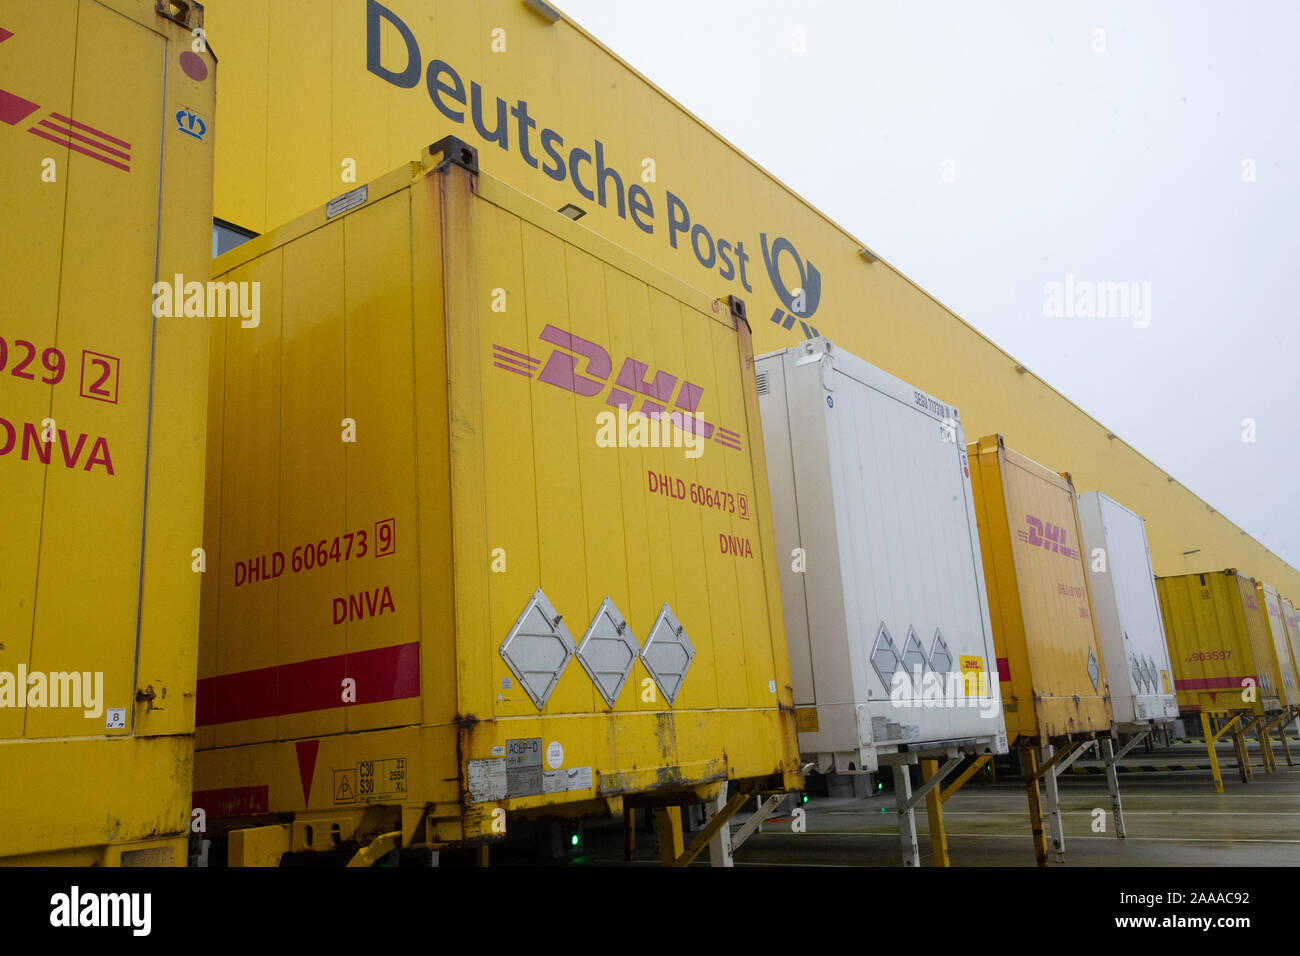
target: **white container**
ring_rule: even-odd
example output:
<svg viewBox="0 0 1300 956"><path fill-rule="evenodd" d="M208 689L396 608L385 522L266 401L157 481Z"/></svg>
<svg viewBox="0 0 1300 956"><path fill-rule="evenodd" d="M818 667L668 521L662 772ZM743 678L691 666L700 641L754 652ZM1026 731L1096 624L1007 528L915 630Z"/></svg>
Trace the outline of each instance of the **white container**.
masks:
<svg viewBox="0 0 1300 956"><path fill-rule="evenodd" d="M758 357L756 365L801 754L825 772L871 772L898 752L1005 753L1007 746L964 436L956 410L817 337L792 348ZM894 676L905 664L910 686Z"/></svg>
<svg viewBox="0 0 1300 956"><path fill-rule="evenodd" d="M1080 529L1089 576L1093 612L1101 638L1116 727L1131 730L1174 720L1178 715L1173 676L1145 532L1144 519L1098 491L1077 495Z"/></svg>

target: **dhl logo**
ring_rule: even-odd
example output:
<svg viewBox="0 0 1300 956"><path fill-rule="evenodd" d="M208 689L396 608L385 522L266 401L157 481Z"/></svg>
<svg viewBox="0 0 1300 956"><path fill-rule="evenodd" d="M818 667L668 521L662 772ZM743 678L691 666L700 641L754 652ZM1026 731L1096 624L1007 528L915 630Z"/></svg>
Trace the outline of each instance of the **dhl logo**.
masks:
<svg viewBox="0 0 1300 956"><path fill-rule="evenodd" d="M640 396L642 414L655 421L665 414L678 429L735 450L742 450L741 433L705 421L697 415L704 391L702 387L667 371L658 371L648 379L649 365L631 357L626 358L611 387L613 364L610 354L600 345L548 324L538 337L556 347L543 365L542 360L497 344L493 344L493 365L497 368L547 383L585 397L597 397L609 387L605 405L632 411L632 406Z"/></svg>
<svg viewBox="0 0 1300 956"><path fill-rule="evenodd" d="M130 172L131 147L130 143L60 113L49 111L34 125L26 130L32 134L121 170ZM15 127L42 108L38 104L0 88L0 122ZM14 36L12 31L0 28L0 44Z"/></svg>
<svg viewBox="0 0 1300 956"><path fill-rule="evenodd" d="M1036 547L1041 547L1048 551L1061 554L1071 559L1079 559L1079 551L1070 548L1067 544L1067 534L1065 529L1031 515L1025 515L1026 529L1017 530L1017 535L1020 540Z"/></svg>

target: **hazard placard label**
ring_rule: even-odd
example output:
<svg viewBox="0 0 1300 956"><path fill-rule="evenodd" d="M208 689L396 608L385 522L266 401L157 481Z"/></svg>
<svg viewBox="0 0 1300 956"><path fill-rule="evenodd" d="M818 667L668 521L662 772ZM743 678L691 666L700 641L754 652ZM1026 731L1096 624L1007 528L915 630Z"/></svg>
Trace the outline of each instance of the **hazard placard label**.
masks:
<svg viewBox="0 0 1300 956"><path fill-rule="evenodd" d="M356 801L357 789L356 769L351 769L333 771L334 780L333 789L333 800L334 804L352 803Z"/></svg>

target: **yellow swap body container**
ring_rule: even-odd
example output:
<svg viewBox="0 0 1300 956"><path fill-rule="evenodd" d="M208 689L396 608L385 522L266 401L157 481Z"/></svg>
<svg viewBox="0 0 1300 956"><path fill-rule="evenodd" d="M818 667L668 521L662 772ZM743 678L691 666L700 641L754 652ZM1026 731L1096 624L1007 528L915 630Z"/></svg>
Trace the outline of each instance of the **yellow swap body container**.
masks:
<svg viewBox="0 0 1300 956"><path fill-rule="evenodd" d="M207 282L210 266L216 61L210 50L195 52L192 31L203 25L201 4L161 15L152 0L0 0L0 176L5 184L0 223L7 238L0 273L0 578L0 863L184 865L189 828L199 604L202 521L209 328L204 319L155 310L154 283Z"/></svg>
<svg viewBox="0 0 1300 956"><path fill-rule="evenodd" d="M250 863L399 833L401 846L448 847L502 838L511 820L540 816L609 814L624 805L708 800L727 779L739 790L781 790L801 783L749 330L732 306L711 299L485 174L465 144L443 141L416 162L215 260L223 281L261 283L259 323L230 322L213 337L208 501L195 798L214 830L231 827L230 859ZM640 433L630 412L656 415Z"/></svg>
<svg viewBox="0 0 1300 956"><path fill-rule="evenodd" d="M1110 731L1112 715L1102 650L1092 614L1088 579L1081 551L1075 496L1070 476L1056 473L1005 447L1001 436L991 434L967 445L985 575L1009 741L1045 746L1057 739Z"/></svg>
<svg viewBox="0 0 1300 956"><path fill-rule="evenodd" d="M1297 684L1297 678L1285 616L1285 610L1277 590L1267 583L1259 582L1257 586L1258 596L1268 628L1270 640L1268 646L1269 673L1279 675L1281 679L1278 688L1279 705L1284 709L1300 705L1300 688Z"/></svg>
<svg viewBox="0 0 1300 956"><path fill-rule="evenodd" d="M1277 669L1268 623L1254 580L1231 568L1220 572L1187 574L1157 578L1157 586L1175 673L1175 685L1181 712L1209 712L1220 714L1241 710L1257 715L1281 709L1279 689L1284 683Z"/></svg>

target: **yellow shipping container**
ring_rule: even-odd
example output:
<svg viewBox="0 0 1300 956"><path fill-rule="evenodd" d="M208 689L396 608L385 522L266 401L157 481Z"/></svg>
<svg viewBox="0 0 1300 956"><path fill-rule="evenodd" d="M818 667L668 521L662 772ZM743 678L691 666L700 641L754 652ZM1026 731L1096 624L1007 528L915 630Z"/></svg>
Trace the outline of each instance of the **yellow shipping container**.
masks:
<svg viewBox="0 0 1300 956"><path fill-rule="evenodd" d="M7 187L0 218L9 241L0 262L0 500L5 508L0 559L0 863L185 865L190 812L199 585L208 329L200 319L155 308L154 282L206 282L210 265L216 60L190 33L203 25L201 4L159 14L153 0L0 0L0 175Z"/></svg>
<svg viewBox="0 0 1300 956"><path fill-rule="evenodd" d="M1287 644L1275 644L1263 591L1255 581L1232 568L1219 572L1157 577L1157 589L1169 644L1180 711L1199 714L1216 790L1223 792L1215 741L1230 733L1242 782L1254 776L1245 738L1252 730L1258 734L1263 765L1270 773L1276 766L1271 747L1271 731L1289 720L1288 701L1296 682ZM1292 758L1283 731L1282 742L1289 763ZM1283 623L1278 604L1278 624Z"/></svg>
<svg viewBox="0 0 1300 956"><path fill-rule="evenodd" d="M594 815L715 797L725 780L734 785L723 819L740 804L739 791L784 790L801 782L749 330L740 304L713 300L477 170L475 151L449 138L412 163L216 260L224 281L261 284L258 324L229 322L213 339L207 528L211 570L205 579L195 796L215 833L231 827L230 856L236 863L275 862L286 851L324 850L356 840L366 861L392 846L461 846L501 838L511 821L542 815Z"/></svg>
<svg viewBox="0 0 1300 956"><path fill-rule="evenodd" d="M1088 577L1080 550L1077 511L1072 481L1005 447L999 434L968 444L971 476L1009 740L1044 746L1055 739L1110 730L1112 715L1102 650L1091 611Z"/></svg>
<svg viewBox="0 0 1300 956"><path fill-rule="evenodd" d="M1208 711L1216 713L1243 711L1258 715L1281 708L1278 691L1283 682L1276 668L1267 620L1261 605L1255 581L1231 568L1221 572L1190 574L1157 578L1157 588L1169 642L1180 711L1187 712Z"/></svg>

